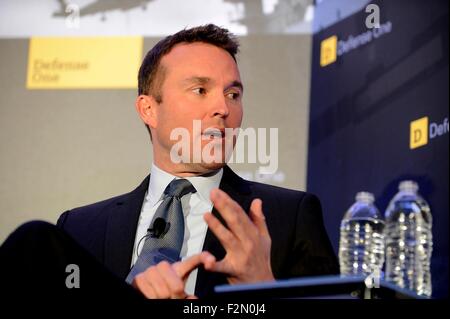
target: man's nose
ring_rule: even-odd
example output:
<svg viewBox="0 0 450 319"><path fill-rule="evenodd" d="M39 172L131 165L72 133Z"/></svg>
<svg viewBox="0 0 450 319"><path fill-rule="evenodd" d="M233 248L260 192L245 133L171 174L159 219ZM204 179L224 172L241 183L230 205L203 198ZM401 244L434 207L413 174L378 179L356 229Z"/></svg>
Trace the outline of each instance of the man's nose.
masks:
<svg viewBox="0 0 450 319"><path fill-rule="evenodd" d="M228 108L226 97L222 95L221 96L219 95L215 100L212 107L211 112L212 117L227 117L229 114L229 106Z"/></svg>

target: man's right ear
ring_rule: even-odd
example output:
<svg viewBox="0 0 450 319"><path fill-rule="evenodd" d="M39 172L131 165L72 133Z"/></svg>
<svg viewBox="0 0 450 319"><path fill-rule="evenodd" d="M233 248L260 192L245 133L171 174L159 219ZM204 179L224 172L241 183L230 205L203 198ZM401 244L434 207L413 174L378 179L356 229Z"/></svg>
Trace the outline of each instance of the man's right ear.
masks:
<svg viewBox="0 0 450 319"><path fill-rule="evenodd" d="M156 128L157 124L157 110L158 104L155 99L151 96L145 95L139 95L136 99L135 104L136 110L141 118L143 122L152 128Z"/></svg>

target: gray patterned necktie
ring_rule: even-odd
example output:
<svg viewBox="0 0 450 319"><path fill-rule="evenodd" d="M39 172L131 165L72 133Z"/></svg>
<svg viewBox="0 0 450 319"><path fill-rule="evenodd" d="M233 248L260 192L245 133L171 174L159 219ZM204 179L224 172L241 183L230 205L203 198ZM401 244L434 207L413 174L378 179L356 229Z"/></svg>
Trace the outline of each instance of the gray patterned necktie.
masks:
<svg viewBox="0 0 450 319"><path fill-rule="evenodd" d="M132 268L126 279L126 283L131 283L136 275L144 271L149 267L158 263L163 260L173 263L180 259L180 252L183 244L184 234L184 217L181 202L181 198L188 193L196 193L195 189L189 181L185 179L178 179L172 181L167 187L164 192L163 201L157 209L152 221L151 227L154 231L152 236L148 234L141 252L136 262ZM166 229L160 230L161 234L155 234L155 222L157 218L160 223L162 218L166 222L161 225Z"/></svg>

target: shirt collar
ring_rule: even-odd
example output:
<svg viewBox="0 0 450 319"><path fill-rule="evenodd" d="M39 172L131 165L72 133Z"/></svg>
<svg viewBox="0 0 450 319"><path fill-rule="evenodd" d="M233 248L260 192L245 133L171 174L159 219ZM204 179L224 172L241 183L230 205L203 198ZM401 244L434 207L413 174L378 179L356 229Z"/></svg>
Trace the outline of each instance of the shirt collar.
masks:
<svg viewBox="0 0 450 319"><path fill-rule="evenodd" d="M153 162L152 166L149 185L147 195L147 199L151 205L155 205L162 197L164 191L172 180L179 178L159 168ZM200 176L186 177L185 179L189 180L193 185L202 201L206 201L208 204L212 204L209 194L213 188L218 188L223 175L223 168L220 169L210 174Z"/></svg>

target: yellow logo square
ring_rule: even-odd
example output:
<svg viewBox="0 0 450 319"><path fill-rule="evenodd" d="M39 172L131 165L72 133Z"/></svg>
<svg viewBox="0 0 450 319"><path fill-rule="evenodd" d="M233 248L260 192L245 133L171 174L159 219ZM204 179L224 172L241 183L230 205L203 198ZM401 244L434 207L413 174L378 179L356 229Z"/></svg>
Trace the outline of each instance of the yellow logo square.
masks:
<svg viewBox="0 0 450 319"><path fill-rule="evenodd" d="M133 37L34 37L30 39L26 88L31 89L133 89L138 86L136 75L139 69L142 54L143 36Z"/></svg>
<svg viewBox="0 0 450 319"><path fill-rule="evenodd" d="M321 42L320 64L323 67L332 63L336 61L337 57L337 36L334 35L326 39Z"/></svg>
<svg viewBox="0 0 450 319"><path fill-rule="evenodd" d="M423 117L410 123L410 149L414 149L427 144L428 142L428 117Z"/></svg>

